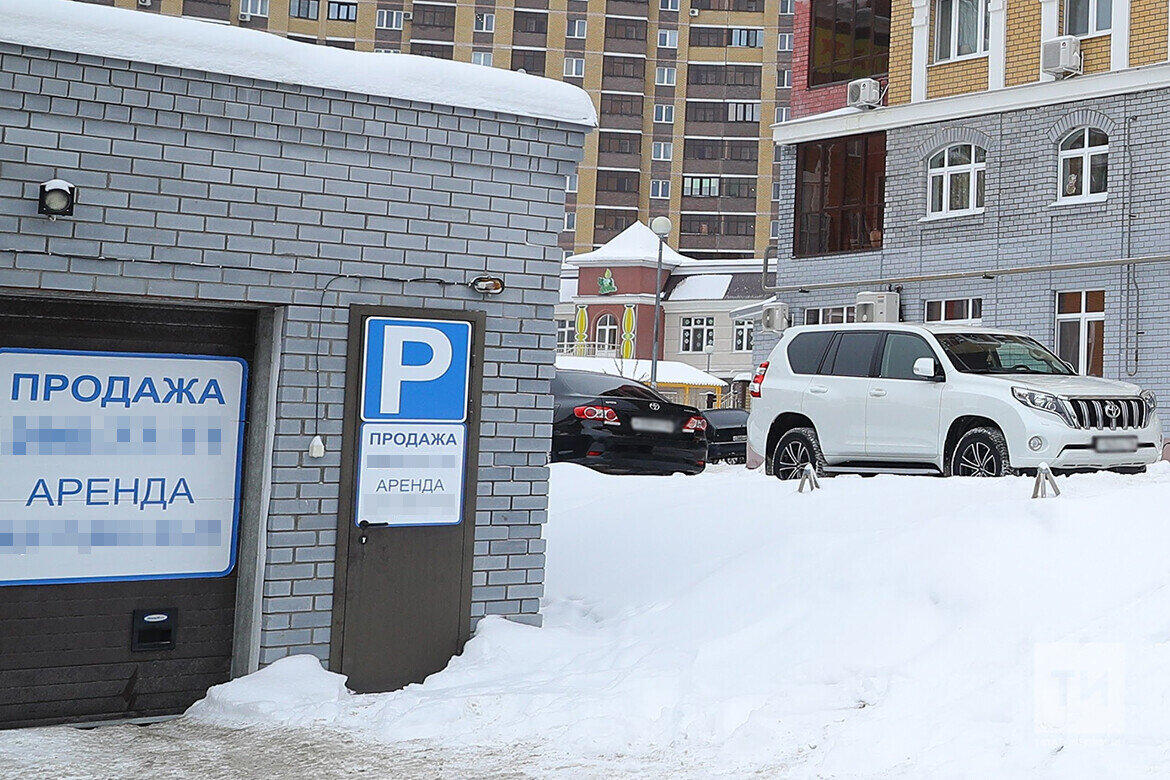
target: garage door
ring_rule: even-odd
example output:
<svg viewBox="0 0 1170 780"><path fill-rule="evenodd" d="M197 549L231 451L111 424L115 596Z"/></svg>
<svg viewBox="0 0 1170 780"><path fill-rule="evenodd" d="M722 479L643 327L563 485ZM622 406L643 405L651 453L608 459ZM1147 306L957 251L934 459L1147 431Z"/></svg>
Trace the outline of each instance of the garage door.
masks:
<svg viewBox="0 0 1170 780"><path fill-rule="evenodd" d="M0 365L5 371L0 394L7 408L0 418L0 463L6 464L0 507L0 727L157 716L181 712L213 685L229 679L236 592L235 551L247 364L254 352L255 318L253 311L149 306L0 297ZM205 484L222 485L234 462L234 482L227 495L209 494ZM126 464L137 463L132 478Z"/></svg>

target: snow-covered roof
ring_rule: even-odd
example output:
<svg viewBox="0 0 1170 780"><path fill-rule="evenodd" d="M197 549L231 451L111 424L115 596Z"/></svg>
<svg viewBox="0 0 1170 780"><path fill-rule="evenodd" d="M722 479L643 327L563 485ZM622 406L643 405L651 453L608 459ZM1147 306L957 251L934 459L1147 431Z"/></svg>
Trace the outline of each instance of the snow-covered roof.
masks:
<svg viewBox="0 0 1170 780"><path fill-rule="evenodd" d="M626 262L641 262L656 263L661 239L642 221L636 221L608 242L594 251L572 256L566 261L575 265L584 265ZM663 266L675 266L695 261L679 253L668 245L663 245L662 250Z"/></svg>
<svg viewBox="0 0 1170 780"><path fill-rule="evenodd" d="M298 42L264 32L182 18L59 0L1 0L0 5L0 40L10 43L307 86L567 122L587 126L597 126L597 115L591 98L582 89L566 83L490 67L410 55L359 52Z"/></svg>
<svg viewBox="0 0 1170 780"><path fill-rule="evenodd" d="M568 355L556 355L556 365L557 369L592 371L616 376L620 376L642 382L649 382L651 371L651 361L642 359L627 359L611 357L583 357ZM658 360L657 379L659 383L707 387L726 387L726 382L706 372L682 362Z"/></svg>
<svg viewBox="0 0 1170 780"><path fill-rule="evenodd" d="M724 298L732 280L732 274L705 274L683 277L671 290L668 297L670 301L697 300L720 300Z"/></svg>

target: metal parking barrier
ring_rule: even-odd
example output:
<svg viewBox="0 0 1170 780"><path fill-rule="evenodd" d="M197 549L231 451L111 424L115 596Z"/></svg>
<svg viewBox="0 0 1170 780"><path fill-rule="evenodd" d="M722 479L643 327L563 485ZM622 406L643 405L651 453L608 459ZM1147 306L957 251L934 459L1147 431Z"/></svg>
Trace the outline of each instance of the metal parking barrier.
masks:
<svg viewBox="0 0 1170 780"><path fill-rule="evenodd" d="M821 488L818 478L812 465L807 463L801 475L800 481L798 487L798 493L804 493L807 485L809 492L811 492Z"/></svg>
<svg viewBox="0 0 1170 780"><path fill-rule="evenodd" d="M1050 497L1048 491L1050 487L1052 492L1051 497L1055 497L1060 496L1061 492L1047 463L1041 463L1037 470L1032 497L1033 499Z"/></svg>

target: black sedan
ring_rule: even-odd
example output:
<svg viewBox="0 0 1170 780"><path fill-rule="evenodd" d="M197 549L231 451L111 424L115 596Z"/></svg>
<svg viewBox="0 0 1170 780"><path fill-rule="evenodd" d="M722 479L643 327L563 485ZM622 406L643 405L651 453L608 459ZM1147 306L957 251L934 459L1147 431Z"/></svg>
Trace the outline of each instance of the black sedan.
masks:
<svg viewBox="0 0 1170 780"><path fill-rule="evenodd" d="M667 474L677 472L696 474L705 469L707 446L706 434L707 422L698 409L668 401L646 385L625 378L578 370L559 370L552 383L555 400L551 460L555 462L574 462L608 473Z"/></svg>
<svg viewBox="0 0 1170 780"><path fill-rule="evenodd" d="M704 415L708 422L707 436L708 440L708 460L713 463L720 461L735 463L742 463L746 461L746 447L748 411L741 409L714 409L705 411Z"/></svg>

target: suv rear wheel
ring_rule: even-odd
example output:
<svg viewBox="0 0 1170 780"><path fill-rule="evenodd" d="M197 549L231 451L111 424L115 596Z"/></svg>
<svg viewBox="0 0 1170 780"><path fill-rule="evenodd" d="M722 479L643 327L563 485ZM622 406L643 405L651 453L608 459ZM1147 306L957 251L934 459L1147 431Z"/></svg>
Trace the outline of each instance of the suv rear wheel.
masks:
<svg viewBox="0 0 1170 780"><path fill-rule="evenodd" d="M818 476L823 476L824 459L816 432L813 428L795 428L784 434L778 443L772 455L772 473L781 480L798 479L810 463Z"/></svg>
<svg viewBox="0 0 1170 780"><path fill-rule="evenodd" d="M1002 432L995 428L987 427L977 427L966 432L956 444L947 462L947 474L955 476L990 477L999 477L1011 473L1008 449Z"/></svg>

